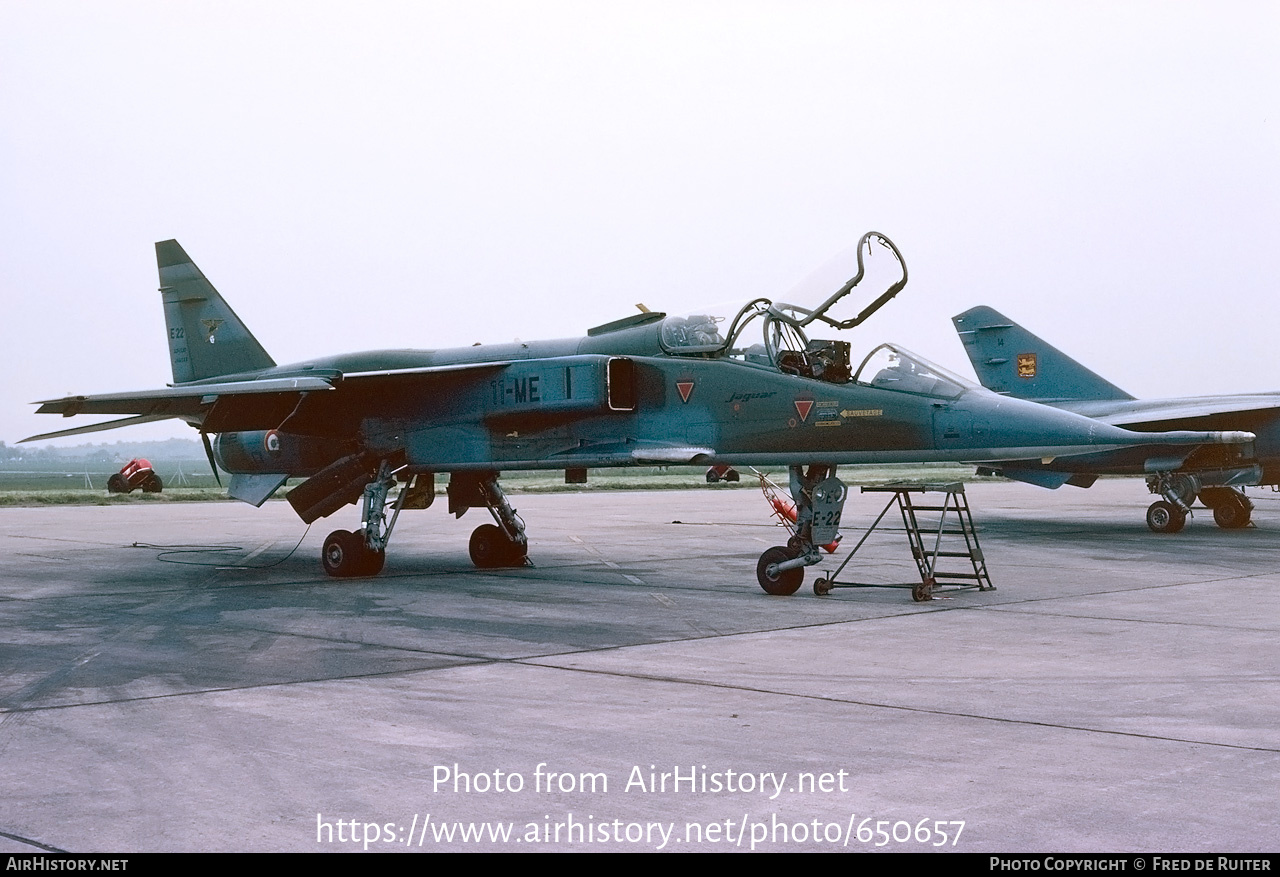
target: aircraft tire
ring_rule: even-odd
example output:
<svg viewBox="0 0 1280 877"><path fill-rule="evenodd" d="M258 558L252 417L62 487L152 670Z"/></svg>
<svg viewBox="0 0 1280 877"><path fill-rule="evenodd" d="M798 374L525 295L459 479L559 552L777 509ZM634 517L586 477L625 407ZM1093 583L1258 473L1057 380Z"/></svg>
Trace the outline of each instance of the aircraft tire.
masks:
<svg viewBox="0 0 1280 877"><path fill-rule="evenodd" d="M757 576L759 584L766 593L775 596L787 596L795 593L803 583L804 571L802 567L784 571L771 578L766 573L767 568L771 565L795 558L797 554L781 546L776 546L766 550L760 557L757 566Z"/></svg>
<svg viewBox="0 0 1280 877"><path fill-rule="evenodd" d="M1206 487L1201 490L1198 497L1201 503L1208 508L1213 509L1226 502L1230 501L1234 492L1228 488L1214 487Z"/></svg>
<svg viewBox="0 0 1280 877"><path fill-rule="evenodd" d="M363 530L351 534L358 548L359 570L354 574L360 576L377 576L382 570L385 563L385 550L374 551L365 544L365 535Z"/></svg>
<svg viewBox="0 0 1280 877"><path fill-rule="evenodd" d="M1186 521L1186 513L1169 502L1163 500L1152 503L1147 512L1147 525L1153 532L1162 533L1176 533L1182 530Z"/></svg>
<svg viewBox="0 0 1280 877"><path fill-rule="evenodd" d="M338 530L329 534L323 545L321 555L322 565L327 575L340 578L353 577L365 574L364 569L366 562L363 540L359 534L344 530Z"/></svg>
<svg viewBox="0 0 1280 877"><path fill-rule="evenodd" d="M1248 526L1251 519L1251 504L1242 498L1236 497L1230 501L1213 507L1213 514L1215 522L1221 529L1240 529Z"/></svg>
<svg viewBox="0 0 1280 877"><path fill-rule="evenodd" d="M469 542L469 553L473 563L477 568L486 569L521 566L527 553L527 544L512 543L498 526L491 524L478 526L473 532Z"/></svg>

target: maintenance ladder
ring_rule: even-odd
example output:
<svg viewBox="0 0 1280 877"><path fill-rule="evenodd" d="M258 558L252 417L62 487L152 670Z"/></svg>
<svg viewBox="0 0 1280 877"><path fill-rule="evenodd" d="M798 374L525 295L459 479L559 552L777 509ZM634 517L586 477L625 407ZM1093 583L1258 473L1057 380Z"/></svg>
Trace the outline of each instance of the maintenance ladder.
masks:
<svg viewBox="0 0 1280 877"><path fill-rule="evenodd" d="M893 493L892 497L846 558L829 578L819 578L814 585L815 594L827 594L834 588L879 587L910 588L916 602L931 600L935 590L954 591L973 589L983 591L996 590L989 577L962 483L941 484L896 484L861 487L863 493ZM839 582L837 578L896 503L899 508L904 528L920 578L920 584L867 583ZM913 494L938 494L945 494L941 505L921 504L913 499ZM940 562L954 561L965 557L970 562L959 569L940 567Z"/></svg>

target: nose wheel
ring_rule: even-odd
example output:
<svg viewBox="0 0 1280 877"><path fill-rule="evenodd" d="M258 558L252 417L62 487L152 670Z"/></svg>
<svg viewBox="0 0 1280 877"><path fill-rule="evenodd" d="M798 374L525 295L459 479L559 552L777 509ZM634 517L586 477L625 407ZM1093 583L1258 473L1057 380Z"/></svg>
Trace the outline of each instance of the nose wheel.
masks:
<svg viewBox="0 0 1280 877"><path fill-rule="evenodd" d="M757 566L757 575L760 586L768 595L785 596L793 594L801 587L804 577L804 567L781 570L776 569L778 565L796 558L797 554L785 547L776 546L767 550L760 556Z"/></svg>

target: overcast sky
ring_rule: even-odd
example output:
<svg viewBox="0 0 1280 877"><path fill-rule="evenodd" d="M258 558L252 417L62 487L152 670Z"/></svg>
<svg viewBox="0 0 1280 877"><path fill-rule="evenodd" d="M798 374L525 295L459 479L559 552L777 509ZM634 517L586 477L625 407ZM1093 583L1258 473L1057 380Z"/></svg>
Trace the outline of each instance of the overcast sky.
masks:
<svg viewBox="0 0 1280 877"><path fill-rule="evenodd" d="M900 297L850 337L855 357L892 339L965 375L972 374L949 317L978 303L997 307L1137 396L1280 390L1276 253L1280 232L1280 5L1274 2L864 3L638 2L278 3L0 2L0 351L0 441L78 424L32 414L31 401L74 393L145 389L171 381L152 243L176 237L279 362L365 348L450 346L581 334L590 326L633 313L636 302L664 311L787 291L870 228L886 233L903 250L912 278ZM187 426L159 424L65 442L195 435Z"/></svg>

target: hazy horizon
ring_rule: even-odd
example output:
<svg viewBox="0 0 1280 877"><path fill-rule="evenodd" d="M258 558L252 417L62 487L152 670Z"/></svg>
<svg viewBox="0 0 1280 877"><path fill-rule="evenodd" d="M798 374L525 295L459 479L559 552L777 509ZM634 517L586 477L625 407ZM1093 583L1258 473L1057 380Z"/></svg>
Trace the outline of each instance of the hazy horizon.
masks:
<svg viewBox="0 0 1280 877"><path fill-rule="evenodd" d="M869 229L884 232L903 250L912 278L901 296L850 337L856 359L882 341L895 341L963 375L972 374L949 317L979 303L997 308L1137 397L1280 390L1280 350L1241 331L1280 323L1270 250L1280 231L1278 110L1280 8L1272 3L539 3L28 3L0 0L0 194L4 193L0 338L9 374L0 388L0 441L79 425L83 420L33 416L32 400L157 387L171 381L152 243L176 237L279 363L358 349L447 346L574 335L645 306L675 312L732 298L779 297ZM195 436L176 421L69 439L66 443Z"/></svg>

